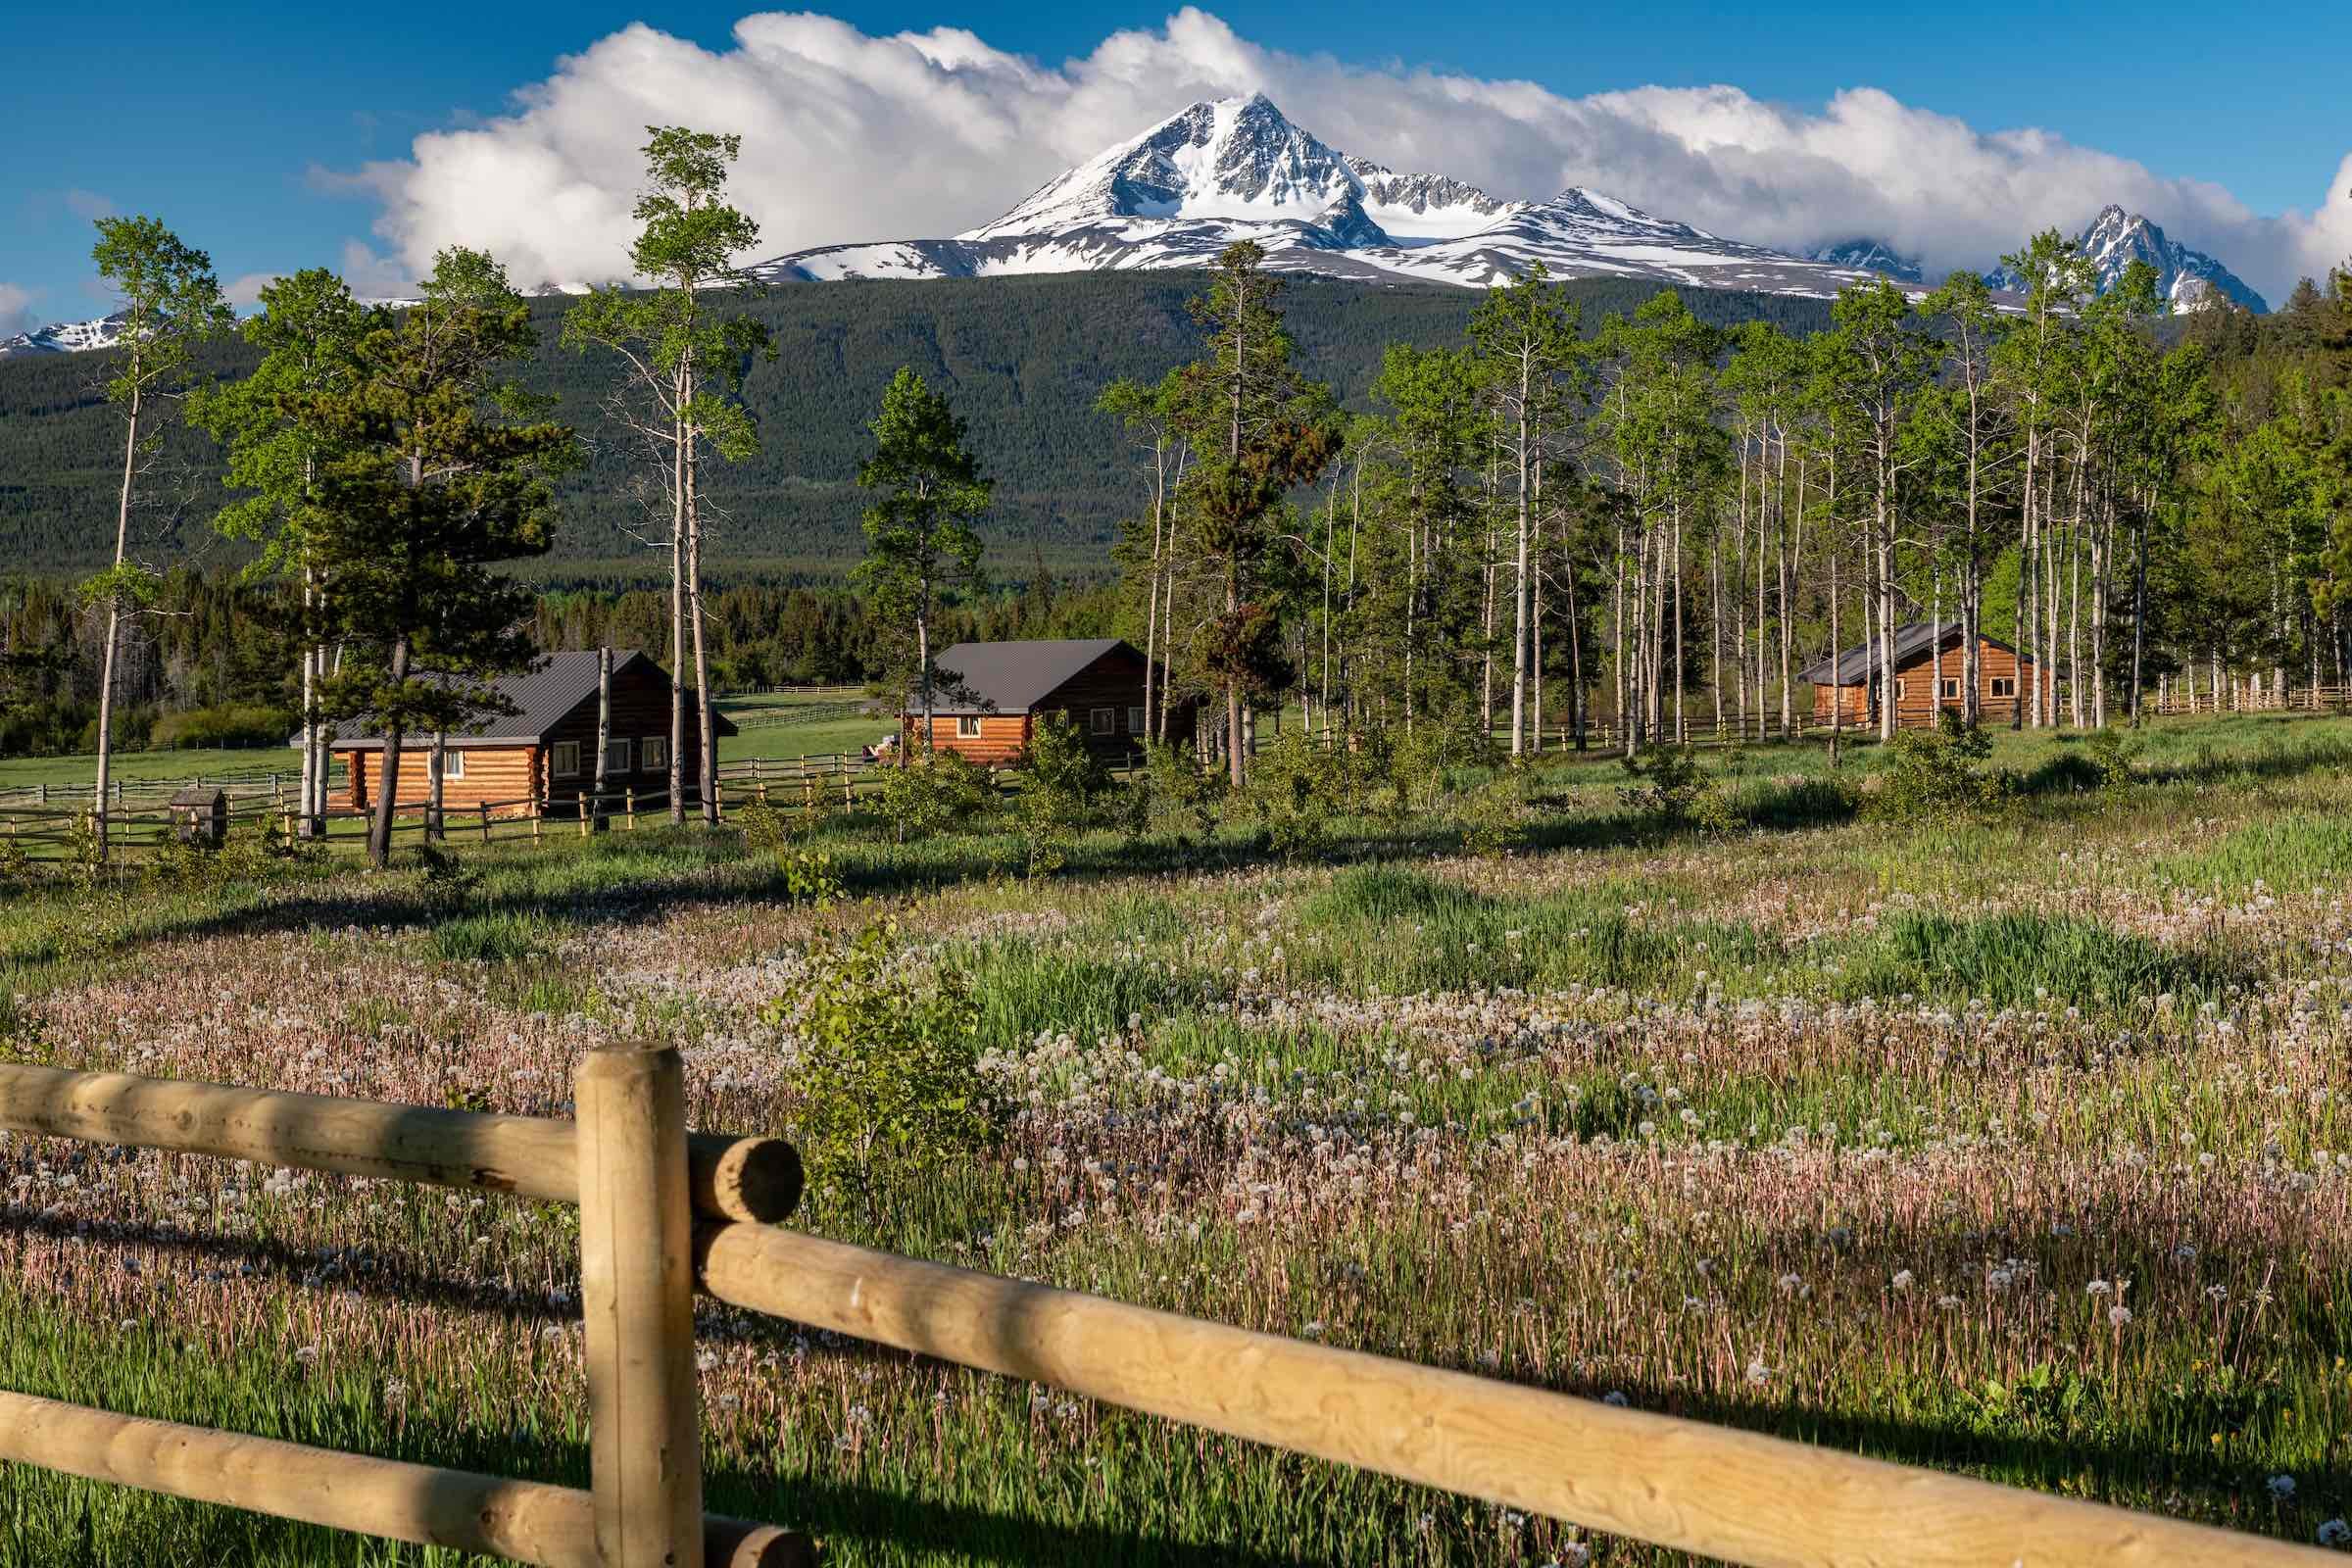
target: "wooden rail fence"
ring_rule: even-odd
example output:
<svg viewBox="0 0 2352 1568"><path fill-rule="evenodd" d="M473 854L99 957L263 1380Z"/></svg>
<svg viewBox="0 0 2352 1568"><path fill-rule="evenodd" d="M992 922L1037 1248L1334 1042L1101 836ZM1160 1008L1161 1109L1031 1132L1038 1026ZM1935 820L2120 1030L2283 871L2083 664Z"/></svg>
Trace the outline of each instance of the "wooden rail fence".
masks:
<svg viewBox="0 0 2352 1568"><path fill-rule="evenodd" d="M588 1492L301 1446L0 1392L0 1460L393 1539L572 1568L734 1568L811 1561L816 1545L803 1534L703 1513L690 1298L695 1288L741 1307L1485 1500L1739 1563L1794 1567L2234 1563L2269 1568L2338 1560L2309 1548L1147 1309L1068 1291L869 1250L779 1228L801 1195L800 1161L787 1144L686 1133L681 1056L666 1048L593 1050L575 1074L576 1123L0 1063L0 1130L507 1193L579 1204L591 1450Z"/></svg>

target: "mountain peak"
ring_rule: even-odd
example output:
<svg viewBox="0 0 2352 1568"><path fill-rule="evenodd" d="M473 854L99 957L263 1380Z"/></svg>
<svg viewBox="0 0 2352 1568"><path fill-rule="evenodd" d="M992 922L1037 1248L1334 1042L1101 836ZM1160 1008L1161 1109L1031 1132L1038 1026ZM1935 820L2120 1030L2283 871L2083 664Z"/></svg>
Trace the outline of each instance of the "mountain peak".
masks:
<svg viewBox="0 0 2352 1568"><path fill-rule="evenodd" d="M1425 281L1479 287L1504 282L1541 261L1553 276L1633 276L1672 286L1740 288L1826 297L1864 274L1716 236L1643 212L1598 190L1577 186L1542 203L1508 202L1448 174L1399 172L1370 159L1337 151L1287 118L1264 92L1194 103L1046 183L999 219L950 239L917 239L821 247L777 258L759 270L770 278L927 277L1209 265L1226 246L1244 238L1264 247L1270 268L1382 281Z"/></svg>
<svg viewBox="0 0 2352 1568"><path fill-rule="evenodd" d="M2171 239L2162 228L2146 217L2110 202L2075 238L2079 252L2092 264L2100 293L2118 283L2132 261L2144 262L2156 270L2159 290L2176 314L2206 308L2220 300L2232 301L2259 314L2268 311L2266 300L2214 257ZM2023 290L2024 280L2006 269L1987 274L1986 281L1996 288Z"/></svg>

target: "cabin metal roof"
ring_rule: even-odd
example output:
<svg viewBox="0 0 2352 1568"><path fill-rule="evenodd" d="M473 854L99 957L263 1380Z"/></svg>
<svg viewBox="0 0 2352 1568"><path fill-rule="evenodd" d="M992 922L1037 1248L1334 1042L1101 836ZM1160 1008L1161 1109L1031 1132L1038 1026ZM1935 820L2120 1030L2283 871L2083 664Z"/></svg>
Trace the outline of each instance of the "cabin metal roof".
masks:
<svg viewBox="0 0 2352 1568"><path fill-rule="evenodd" d="M1012 713L1027 711L1110 652L1128 646L1119 638L958 643L934 656L935 682L931 709L937 714ZM906 711L921 711L920 687L910 686L906 694Z"/></svg>
<svg viewBox="0 0 2352 1568"><path fill-rule="evenodd" d="M513 746L538 743L580 708L596 699L599 680L599 651L592 649L542 654L527 672L496 678L491 684L516 708L515 713L488 717L480 730L449 735L445 744L453 748ZM347 720L335 726L330 745L338 749L381 749L382 737L368 733L361 720ZM638 650L614 649L612 668L616 681L626 667L639 661L661 675L660 666ZM723 714L713 715L716 734L730 737L739 731ZM682 700L691 708L697 700L694 688L685 689ZM404 750L412 738L421 747L423 737L404 737ZM298 747L299 733L287 743Z"/></svg>
<svg viewBox="0 0 2352 1568"><path fill-rule="evenodd" d="M1876 671L1878 650L1875 641L1867 641L1844 651L1834 660L1824 659L1800 671L1798 678L1813 685L1848 687L1865 685ZM1894 638L1894 663L1898 671L1916 660L1928 658L1937 640L1936 622L1916 621L1897 627ZM1941 644L1947 648L1961 640L1963 629L1957 619L1941 622ZM2006 645L1986 636L1981 639L1985 645L2013 653ZM2020 662L2031 663L2020 656Z"/></svg>

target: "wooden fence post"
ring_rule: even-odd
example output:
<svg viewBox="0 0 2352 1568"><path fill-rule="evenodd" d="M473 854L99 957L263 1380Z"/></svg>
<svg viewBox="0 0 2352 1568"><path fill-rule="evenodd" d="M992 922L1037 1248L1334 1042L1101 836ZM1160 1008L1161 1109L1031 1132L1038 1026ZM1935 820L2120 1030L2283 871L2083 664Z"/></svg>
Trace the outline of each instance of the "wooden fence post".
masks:
<svg viewBox="0 0 2352 1568"><path fill-rule="evenodd" d="M682 1060L676 1048L599 1048L586 1055L575 1078L582 1270L596 1542L604 1568L703 1568L700 1434L693 1329L693 1275Z"/></svg>

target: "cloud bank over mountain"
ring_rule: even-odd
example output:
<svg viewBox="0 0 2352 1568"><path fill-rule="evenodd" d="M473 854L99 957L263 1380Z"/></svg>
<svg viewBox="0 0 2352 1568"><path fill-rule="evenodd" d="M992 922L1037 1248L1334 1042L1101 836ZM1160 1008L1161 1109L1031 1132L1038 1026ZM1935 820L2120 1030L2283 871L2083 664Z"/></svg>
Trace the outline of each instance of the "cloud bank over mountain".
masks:
<svg viewBox="0 0 2352 1568"><path fill-rule="evenodd" d="M409 157L323 178L378 198L380 257L357 248L345 259L385 279L421 274L436 248L457 243L488 247L507 259L518 283L600 281L622 273L646 124L679 122L744 134L736 197L763 225L761 252L966 229L996 217L1047 180L1192 101L1265 92L1325 140L1397 169L1439 171L1518 200L1589 185L1716 233L1799 253L1866 234L1923 262L1931 277L2003 254L2040 226L2072 232L2109 203L2145 215L2180 240L2221 257L2272 299L2352 255L2352 152L2330 173L2314 211L2259 216L2214 183L2161 175L2134 161L2034 128L1984 130L1863 86L1841 91L1817 110L1763 102L1735 87L1642 87L1571 98L1531 83L1261 48L1212 14L1187 6L1158 28L1115 31L1085 56L1054 67L1004 52L963 28L875 36L824 15L765 13L736 23L732 47L714 52L638 23L605 38L517 92L510 114L416 138Z"/></svg>

